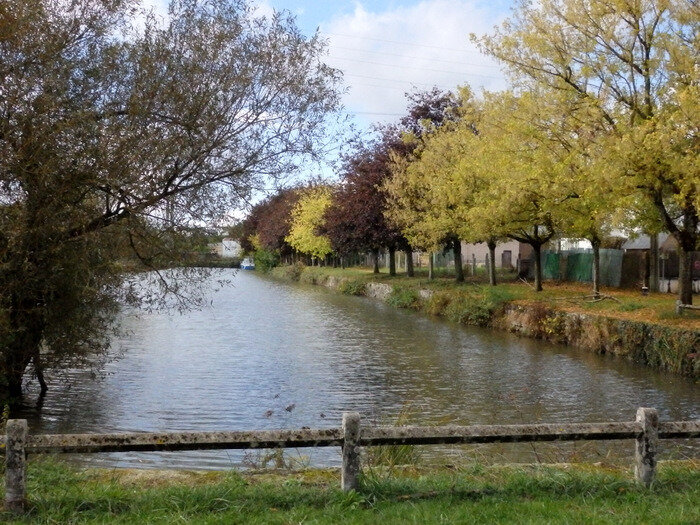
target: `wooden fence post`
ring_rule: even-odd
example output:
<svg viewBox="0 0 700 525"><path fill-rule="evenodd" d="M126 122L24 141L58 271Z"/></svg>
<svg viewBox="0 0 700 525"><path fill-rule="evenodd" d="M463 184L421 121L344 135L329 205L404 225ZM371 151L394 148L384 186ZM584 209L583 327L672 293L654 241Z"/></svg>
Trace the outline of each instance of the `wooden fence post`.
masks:
<svg viewBox="0 0 700 525"><path fill-rule="evenodd" d="M24 512L26 499L26 456L25 449L27 438L27 420L8 420L6 426L6 437L5 444L6 448L5 499L5 508L9 511L18 514Z"/></svg>
<svg viewBox="0 0 700 525"><path fill-rule="evenodd" d="M635 454L635 477L637 481L649 487L653 481L655 476L657 460L656 456L658 445L658 430L659 422L657 410L653 408L638 408L636 417L636 421L642 424L643 430L641 435L636 439Z"/></svg>
<svg viewBox="0 0 700 525"><path fill-rule="evenodd" d="M357 490L358 486L360 469L360 448L359 444L360 434L360 414L355 411L350 413L343 413L342 424L344 438L342 450L342 458L341 487L343 491Z"/></svg>

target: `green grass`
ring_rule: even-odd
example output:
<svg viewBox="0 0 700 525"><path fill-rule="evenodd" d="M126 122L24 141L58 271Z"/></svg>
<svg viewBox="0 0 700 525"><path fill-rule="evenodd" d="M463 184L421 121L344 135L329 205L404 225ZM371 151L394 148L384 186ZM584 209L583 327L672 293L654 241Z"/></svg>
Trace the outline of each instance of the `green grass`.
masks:
<svg viewBox="0 0 700 525"><path fill-rule="evenodd" d="M404 285L394 284L391 293L387 299L387 304L397 308L420 309L420 299L418 291L416 288L410 287Z"/></svg>
<svg viewBox="0 0 700 525"><path fill-rule="evenodd" d="M359 492L344 493L339 490L338 472L310 471L291 474L246 475L233 472L193 473L76 470L54 460L41 460L30 463L28 484L30 511L26 517L13 521L9 514L0 514L0 519L8 523L202 523L271 523L380 523L384 524L433 523L700 523L700 468L697 463L661 464L657 483L649 490L636 485L628 472L597 467L498 466L432 471L409 469L386 476L374 475L364 476Z"/></svg>
<svg viewBox="0 0 700 525"><path fill-rule="evenodd" d="M453 305L450 317L459 320L461 310L463 322L474 324L485 324L487 310L497 308L505 301L519 301L529 303L540 303L554 309L646 322L666 326L700 331L700 311L686 311L680 316L675 313L676 294L655 293L643 297L640 291L611 288L601 290L606 298L600 301L592 301L591 284L550 281L545 281L542 292L535 292L531 286L518 280L513 272L501 271L498 276L498 286L490 287L485 271L479 271L472 277L467 270L465 283L456 283L452 274L447 271L437 272L435 279L429 280L425 268L416 269L416 276L410 278L400 272L393 277L384 269L378 274L373 274L371 269L358 267L344 269L325 267L298 267L291 272L288 266L273 269L273 274L288 279L290 272L301 282L320 284L329 276L352 282L341 291L348 294L361 295L367 282L388 283L395 291L390 299L399 307L418 308L418 301L414 301L419 290L429 290L437 294L444 293L441 304L428 301L424 308L430 313L444 316L447 305L454 300L462 303L463 309ZM467 310L482 310L473 313L471 321Z"/></svg>

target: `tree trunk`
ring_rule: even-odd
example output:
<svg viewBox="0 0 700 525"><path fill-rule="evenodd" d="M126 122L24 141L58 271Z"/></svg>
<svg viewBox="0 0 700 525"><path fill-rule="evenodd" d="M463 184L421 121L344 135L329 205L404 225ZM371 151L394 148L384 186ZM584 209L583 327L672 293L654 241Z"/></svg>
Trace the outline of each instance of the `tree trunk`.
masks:
<svg viewBox="0 0 700 525"><path fill-rule="evenodd" d="M22 396L22 384L25 371L31 360L28 356L34 353L26 349L20 344L7 345L4 349L5 355L0 372L0 401L9 403L11 405L18 403Z"/></svg>
<svg viewBox="0 0 700 525"><path fill-rule="evenodd" d="M692 252L696 249L698 242L698 233L700 226L700 218L693 200L694 196L691 192L686 195L680 225L677 220L670 216L666 208L659 192L652 195L655 204L661 215L668 230L678 242L679 264L679 299L682 304L692 304Z"/></svg>
<svg viewBox="0 0 700 525"><path fill-rule="evenodd" d="M43 372L43 368L40 357L40 353L37 351L33 359L35 372L38 381L40 385L40 392L42 396L48 391L48 386L45 380Z"/></svg>
<svg viewBox="0 0 700 525"><path fill-rule="evenodd" d="M412 251L409 247L404 251L406 258L406 275L409 277L414 277L414 269L412 255Z"/></svg>
<svg viewBox="0 0 700 525"><path fill-rule="evenodd" d="M692 280L692 251L683 249L683 247L679 247L679 299L683 305L693 305Z"/></svg>
<svg viewBox="0 0 700 525"><path fill-rule="evenodd" d="M539 292L542 291L542 272L541 249L542 244L536 243L531 245L533 248L534 263L535 275L534 280L535 278L535 291Z"/></svg>
<svg viewBox="0 0 700 525"><path fill-rule="evenodd" d="M429 280L433 280L434 276L434 253L430 251L429 256L429 273L428 278Z"/></svg>
<svg viewBox="0 0 700 525"><path fill-rule="evenodd" d="M659 249L658 234L650 234L649 268L649 280L648 284L650 292L659 292Z"/></svg>
<svg viewBox="0 0 700 525"><path fill-rule="evenodd" d="M373 271L374 275L379 273L379 251L380 250L376 249L372 251L373 261L374 266Z"/></svg>
<svg viewBox="0 0 700 525"><path fill-rule="evenodd" d="M41 315L29 313L36 304L42 302L38 297L21 298L14 296L9 317L10 323L8 329L14 335L13 340L2 349L2 361L0 361L0 401L6 401L13 405L22 398L22 385L24 374L31 362L35 359L35 365L39 363L38 370L42 370L41 364L38 358L45 326ZM37 374L42 384L42 391L46 383L42 375Z"/></svg>
<svg viewBox="0 0 700 525"><path fill-rule="evenodd" d="M593 288L593 292L594 298L598 298L600 294L600 240L596 239L591 240L593 252L593 267L592 272Z"/></svg>
<svg viewBox="0 0 700 525"><path fill-rule="evenodd" d="M489 282L491 286L495 286L497 284L496 280L495 259L496 241L488 241L487 244L489 251L489 262L490 260L489 269Z"/></svg>
<svg viewBox="0 0 700 525"><path fill-rule="evenodd" d="M462 264L461 247L461 242L459 239L455 239L453 243L453 249L454 261L456 276L456 282L464 282L464 273Z"/></svg>
<svg viewBox="0 0 700 525"><path fill-rule="evenodd" d="M389 250L389 273L392 277L396 275L396 248L394 247L390 247Z"/></svg>

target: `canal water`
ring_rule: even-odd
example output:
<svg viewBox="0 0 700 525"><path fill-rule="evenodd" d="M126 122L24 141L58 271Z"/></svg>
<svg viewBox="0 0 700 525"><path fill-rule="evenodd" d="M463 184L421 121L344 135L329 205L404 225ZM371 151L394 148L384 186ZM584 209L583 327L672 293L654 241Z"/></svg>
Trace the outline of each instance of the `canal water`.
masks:
<svg viewBox="0 0 700 525"><path fill-rule="evenodd" d="M699 388L693 381L628 363L485 329L466 327L391 307L366 298L341 296L322 287L289 285L245 271L217 270L211 279L227 278L231 282L212 294L209 307L184 313L132 311L124 313L123 324L129 334L114 343L124 351L120 359L107 363L96 377L79 370L67 372L68 386L54 385L39 407L27 406L23 411L33 433L59 433L159 431L244 430L340 426L342 411L359 411L367 423L392 424L399 420L414 424L511 424L537 422L633 421L638 406L657 407L662 421L700 418ZM552 446L546 444L432 448L424 452L433 460L482 459L508 461L538 461L603 460L632 452L632 443L618 442L607 445L586 443ZM209 451L201 452L97 454L79 456L77 461L96 466L172 468L222 468L263 465L265 453ZM289 451L286 461L300 465L338 465L340 458L338 449ZM698 446L684 441L666 448L666 457L698 456Z"/></svg>

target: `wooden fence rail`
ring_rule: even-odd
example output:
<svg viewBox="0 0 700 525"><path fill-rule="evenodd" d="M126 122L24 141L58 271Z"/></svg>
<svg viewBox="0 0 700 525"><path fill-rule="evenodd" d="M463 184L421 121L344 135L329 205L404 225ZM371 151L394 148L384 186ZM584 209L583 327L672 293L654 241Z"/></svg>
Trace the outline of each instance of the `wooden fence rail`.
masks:
<svg viewBox="0 0 700 525"><path fill-rule="evenodd" d="M26 456L30 453L78 453L150 451L324 447L334 446L342 449L341 487L347 491L357 489L360 470L360 449L365 446L450 444L635 439L635 478L641 483L649 487L655 475L658 439L700 438L700 420L667 422L659 422L657 411L651 408L639 408L634 422L451 426L427 427L410 426L394 427L361 427L359 413L343 413L342 428L265 431L96 434L28 435L26 420L8 420L5 435L0 441L6 452L5 508L14 512L24 512L26 497Z"/></svg>

